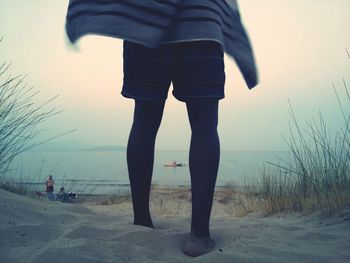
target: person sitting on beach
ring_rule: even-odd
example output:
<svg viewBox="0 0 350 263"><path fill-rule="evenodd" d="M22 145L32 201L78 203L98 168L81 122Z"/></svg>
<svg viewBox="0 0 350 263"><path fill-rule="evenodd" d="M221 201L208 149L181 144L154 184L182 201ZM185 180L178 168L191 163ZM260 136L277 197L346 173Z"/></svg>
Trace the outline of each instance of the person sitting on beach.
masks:
<svg viewBox="0 0 350 263"><path fill-rule="evenodd" d="M75 200L79 199L78 198L78 194L76 193L69 192L68 194L68 198L70 201Z"/></svg>
<svg viewBox="0 0 350 263"><path fill-rule="evenodd" d="M49 175L49 178L47 179L45 185L46 183L46 192L48 196L49 201L50 200L54 200L54 180L52 175Z"/></svg>
<svg viewBox="0 0 350 263"><path fill-rule="evenodd" d="M65 194L65 190L64 187L61 187L59 192L57 193L56 198L57 201L66 202L68 200L68 196L66 192Z"/></svg>

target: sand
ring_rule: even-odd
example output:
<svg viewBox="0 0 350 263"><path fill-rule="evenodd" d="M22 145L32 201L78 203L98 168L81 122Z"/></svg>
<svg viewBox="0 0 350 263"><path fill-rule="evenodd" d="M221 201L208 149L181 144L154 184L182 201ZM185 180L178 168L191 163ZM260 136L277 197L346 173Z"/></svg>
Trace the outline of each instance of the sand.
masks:
<svg viewBox="0 0 350 263"><path fill-rule="evenodd" d="M345 210L330 218L322 218L318 216L304 216L262 217L257 215L241 217L236 217L214 213L211 224L212 237L217 243L217 248L211 253L195 258L190 258L182 254L181 249L185 239L187 238L190 220L188 216L162 216L158 215L154 218L155 230L133 225L130 211L116 211L117 205L69 204L33 199L0 190L0 262L43 262L47 263L66 262L136 262L236 262L332 262L336 263L350 262L350 208Z"/></svg>

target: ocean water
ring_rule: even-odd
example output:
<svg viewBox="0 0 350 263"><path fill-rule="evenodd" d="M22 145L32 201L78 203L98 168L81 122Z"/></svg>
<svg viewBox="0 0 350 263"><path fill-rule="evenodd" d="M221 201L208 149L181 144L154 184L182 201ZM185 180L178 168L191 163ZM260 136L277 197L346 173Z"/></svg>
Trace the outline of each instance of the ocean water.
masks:
<svg viewBox="0 0 350 263"><path fill-rule="evenodd" d="M116 193L129 190L129 182L127 170L126 153L123 151L57 151L37 152L33 151L24 153L16 159L12 166L13 170L9 175L7 179L33 185L36 190L44 190L44 183L48 175L52 174L55 180L55 185L57 191L63 185L67 191L72 191L80 193ZM242 185L247 180L253 180L262 176L263 171L267 161L278 163L278 158L288 159L288 152L281 151L277 152L273 151L222 151L217 182L218 186L230 184ZM186 186L190 185L190 179L188 163L188 152L184 151L156 151L155 156L154 168L152 184L175 186ZM173 160L187 164L183 167L166 167L163 165Z"/></svg>

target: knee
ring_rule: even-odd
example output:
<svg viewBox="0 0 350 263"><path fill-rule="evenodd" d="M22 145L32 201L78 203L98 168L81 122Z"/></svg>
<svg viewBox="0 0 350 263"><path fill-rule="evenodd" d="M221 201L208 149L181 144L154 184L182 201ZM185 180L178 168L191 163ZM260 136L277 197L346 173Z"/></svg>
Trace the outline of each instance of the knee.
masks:
<svg viewBox="0 0 350 263"><path fill-rule="evenodd" d="M138 120L134 120L133 125L133 129L139 131L139 132L141 135L154 134L154 136L157 132L160 126L160 120L153 119L149 120L144 120L140 119Z"/></svg>
<svg viewBox="0 0 350 263"><path fill-rule="evenodd" d="M198 132L202 133L209 132L216 132L217 130L218 122L218 118L217 114L192 114L189 119L192 132Z"/></svg>
<svg viewBox="0 0 350 263"><path fill-rule="evenodd" d="M143 132L150 133L156 133L158 130L161 123L162 115L163 114L164 102L154 102L150 103L148 102L136 101L135 106L133 126L134 128Z"/></svg>
<svg viewBox="0 0 350 263"><path fill-rule="evenodd" d="M210 136L217 135L217 127L218 123L216 122L199 121L195 122L192 122L191 125L192 135L205 136Z"/></svg>
<svg viewBox="0 0 350 263"><path fill-rule="evenodd" d="M208 99L202 99L198 100L187 102L188 115L192 132L205 133L211 133L217 131L218 121L218 100Z"/></svg>

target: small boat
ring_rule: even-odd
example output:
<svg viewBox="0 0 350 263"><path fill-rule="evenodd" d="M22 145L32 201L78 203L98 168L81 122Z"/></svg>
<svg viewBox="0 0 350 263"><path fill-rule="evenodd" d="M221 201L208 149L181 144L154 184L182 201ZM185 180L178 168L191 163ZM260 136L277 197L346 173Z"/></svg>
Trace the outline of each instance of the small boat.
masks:
<svg viewBox="0 0 350 263"><path fill-rule="evenodd" d="M186 165L183 163L178 163L175 161L173 161L173 162L165 164L163 165L166 167L174 167L172 168L178 167L182 167Z"/></svg>

